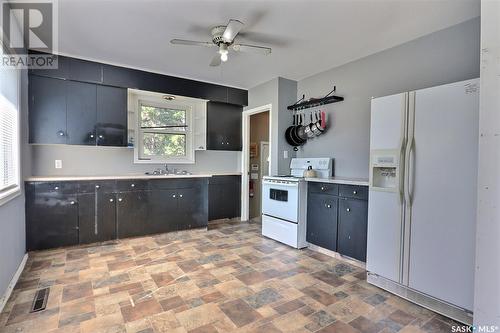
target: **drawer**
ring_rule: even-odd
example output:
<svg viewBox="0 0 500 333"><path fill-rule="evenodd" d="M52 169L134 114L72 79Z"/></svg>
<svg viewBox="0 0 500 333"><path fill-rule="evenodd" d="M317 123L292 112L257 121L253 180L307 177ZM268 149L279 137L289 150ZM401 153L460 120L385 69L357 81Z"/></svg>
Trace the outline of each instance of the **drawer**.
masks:
<svg viewBox="0 0 500 333"><path fill-rule="evenodd" d="M238 182L240 182L241 176L239 175L227 175L225 176L213 176L209 178L209 184L230 184Z"/></svg>
<svg viewBox="0 0 500 333"><path fill-rule="evenodd" d="M70 194L74 194L78 192L78 183L70 181L61 181L57 182L39 182L35 183L35 193L51 193Z"/></svg>
<svg viewBox="0 0 500 333"><path fill-rule="evenodd" d="M79 193L94 193L96 190L102 192L112 192L116 190L116 181L110 180L97 180L95 181L83 181L79 183Z"/></svg>
<svg viewBox="0 0 500 333"><path fill-rule="evenodd" d="M118 180L116 183L116 189L119 191L125 191L142 190L146 190L149 188L149 184L148 180L140 179L132 179L128 180Z"/></svg>
<svg viewBox="0 0 500 333"><path fill-rule="evenodd" d="M173 189L190 188L197 187L201 186L207 182L206 178L184 178L180 179L179 178L175 179L154 179L150 181L150 187L152 190L157 189Z"/></svg>
<svg viewBox="0 0 500 333"><path fill-rule="evenodd" d="M348 198L352 198L364 200L368 200L368 188L367 186L347 185L339 185L339 196Z"/></svg>
<svg viewBox="0 0 500 333"><path fill-rule="evenodd" d="M325 183L313 182L309 182L308 184L308 188L309 192L314 193L321 193L333 195L338 195L338 186L337 184Z"/></svg>

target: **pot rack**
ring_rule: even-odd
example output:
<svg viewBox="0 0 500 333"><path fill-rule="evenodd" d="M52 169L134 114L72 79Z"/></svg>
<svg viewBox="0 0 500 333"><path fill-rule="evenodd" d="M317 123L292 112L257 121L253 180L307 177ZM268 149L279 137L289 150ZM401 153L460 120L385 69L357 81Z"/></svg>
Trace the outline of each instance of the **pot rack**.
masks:
<svg viewBox="0 0 500 333"><path fill-rule="evenodd" d="M287 107L288 110L296 111L310 108L324 105L342 101L344 100L344 97L334 95L330 95L336 91L336 86L334 86L333 90L328 93L325 97L316 99L312 99L305 101L305 95L294 104Z"/></svg>

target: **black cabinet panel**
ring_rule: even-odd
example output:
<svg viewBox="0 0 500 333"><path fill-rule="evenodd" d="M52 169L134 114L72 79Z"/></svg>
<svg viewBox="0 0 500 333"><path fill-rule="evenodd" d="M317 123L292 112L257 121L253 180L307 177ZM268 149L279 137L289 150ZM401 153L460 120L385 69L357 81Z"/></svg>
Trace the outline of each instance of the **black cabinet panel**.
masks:
<svg viewBox="0 0 500 333"><path fill-rule="evenodd" d="M163 233L177 230L177 190L162 190L158 189L151 191L149 206L150 213L149 220L150 229L151 233Z"/></svg>
<svg viewBox="0 0 500 333"><path fill-rule="evenodd" d="M362 261L366 260L367 225L367 219L368 205L366 201L351 199L339 199L339 215L338 238L338 252L342 254Z"/></svg>
<svg viewBox="0 0 500 333"><path fill-rule="evenodd" d="M325 183L313 182L309 182L308 184L308 188L309 192L321 193L326 194L334 195L338 195L338 185L336 184Z"/></svg>
<svg viewBox="0 0 500 333"><path fill-rule="evenodd" d="M99 63L73 58L68 58L67 62L69 63L69 73L68 78L71 80L86 82L97 83L102 83L102 65Z"/></svg>
<svg viewBox="0 0 500 333"><path fill-rule="evenodd" d="M58 64L56 69L29 69L29 74L54 78L64 79L68 78L69 74L69 58L63 56L51 55L55 60L56 58Z"/></svg>
<svg viewBox="0 0 500 333"><path fill-rule="evenodd" d="M77 145L96 145L96 135L95 126L97 118L96 105L96 85L82 82L67 81L67 105L66 109L67 125L67 143Z"/></svg>
<svg viewBox="0 0 500 333"><path fill-rule="evenodd" d="M57 79L35 76L31 76L29 83L29 143L62 144L66 143L66 81Z"/></svg>
<svg viewBox="0 0 500 333"><path fill-rule="evenodd" d="M344 185L339 185L339 196L343 197L359 199L364 200L368 200L368 187L366 186Z"/></svg>
<svg viewBox="0 0 500 333"><path fill-rule="evenodd" d="M116 211L117 229L118 238L139 236L147 234L148 220L148 204L150 196L150 191L132 191L130 192L123 192L117 193Z"/></svg>
<svg viewBox="0 0 500 333"><path fill-rule="evenodd" d="M210 178L208 190L208 219L212 220L237 217L241 215L241 176L215 176Z"/></svg>
<svg viewBox="0 0 500 333"><path fill-rule="evenodd" d="M178 190L178 221L177 226L178 230L183 230L187 229L207 226L208 218L207 219L208 212L207 195L208 197L207 186L202 186L204 187L188 188Z"/></svg>
<svg viewBox="0 0 500 333"><path fill-rule="evenodd" d="M307 229L306 240L311 243L330 250L335 251L337 250L337 220L338 198L330 195L315 193L309 193L308 198L307 221Z"/></svg>
<svg viewBox="0 0 500 333"><path fill-rule="evenodd" d="M96 197L95 193L88 193L84 194L78 194L78 212L79 234L79 243L82 244L90 243L98 241L97 237L96 214Z"/></svg>
<svg viewBox="0 0 500 333"><path fill-rule="evenodd" d="M79 236L79 244L85 244L116 239L115 197L115 193L108 193L104 192L99 189L95 189L93 193L88 193L78 194L78 204Z"/></svg>
<svg viewBox="0 0 500 333"><path fill-rule="evenodd" d="M232 88L228 88L228 97L227 102L231 104L241 105L246 106L248 105L248 91L240 89Z"/></svg>
<svg viewBox="0 0 500 333"><path fill-rule="evenodd" d="M27 232L27 251L75 245L78 244L78 208L76 196L66 195L62 195L58 193L41 193L35 195L31 204L27 205L26 234Z"/></svg>
<svg viewBox="0 0 500 333"><path fill-rule="evenodd" d="M241 151L242 149L241 125L242 119L242 107L225 103L211 102L207 102L207 150L220 150Z"/></svg>
<svg viewBox="0 0 500 333"><path fill-rule="evenodd" d="M97 85L97 125L98 145L105 146L127 146L127 89L105 86Z"/></svg>

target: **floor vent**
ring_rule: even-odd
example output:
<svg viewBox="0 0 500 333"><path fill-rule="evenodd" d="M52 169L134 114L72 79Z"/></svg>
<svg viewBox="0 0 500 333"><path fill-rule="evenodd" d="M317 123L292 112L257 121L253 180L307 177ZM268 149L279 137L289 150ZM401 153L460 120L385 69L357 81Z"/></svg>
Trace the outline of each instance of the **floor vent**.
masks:
<svg viewBox="0 0 500 333"><path fill-rule="evenodd" d="M45 310L47 304L47 300L49 295L49 288L45 288L37 291L34 298L31 311L29 312L36 312L40 311Z"/></svg>

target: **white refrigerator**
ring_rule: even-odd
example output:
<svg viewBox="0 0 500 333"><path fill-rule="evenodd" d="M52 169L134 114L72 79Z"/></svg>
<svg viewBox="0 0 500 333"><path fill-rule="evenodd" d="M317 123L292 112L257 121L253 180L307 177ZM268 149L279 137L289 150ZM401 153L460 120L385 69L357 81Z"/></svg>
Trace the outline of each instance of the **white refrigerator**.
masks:
<svg viewBox="0 0 500 333"><path fill-rule="evenodd" d="M370 178L368 220L367 258L368 282L390 291L421 305L465 323L471 323L473 302L477 176L479 96L479 79L474 79L425 89L372 99L371 109L370 158Z"/></svg>

